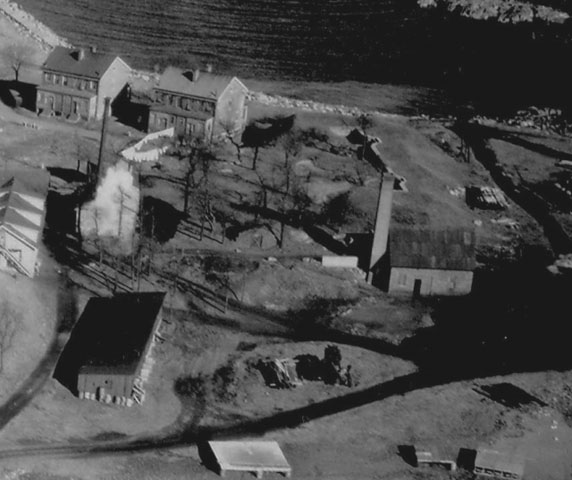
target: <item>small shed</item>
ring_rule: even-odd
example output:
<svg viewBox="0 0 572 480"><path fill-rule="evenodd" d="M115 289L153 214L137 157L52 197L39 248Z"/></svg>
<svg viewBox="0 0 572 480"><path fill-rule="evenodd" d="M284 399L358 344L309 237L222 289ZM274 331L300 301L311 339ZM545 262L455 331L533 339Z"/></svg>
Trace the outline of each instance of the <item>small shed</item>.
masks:
<svg viewBox="0 0 572 480"><path fill-rule="evenodd" d="M388 291L395 294L406 294L415 296L446 295L460 295L469 294L472 288L473 274L476 264L475 258L476 240L476 235L473 229L453 228L436 230L432 229L397 227L390 230L389 249L390 276Z"/></svg>
<svg viewBox="0 0 572 480"><path fill-rule="evenodd" d="M219 467L219 473L224 478L226 471L241 471L254 472L257 478L262 478L263 472L278 472L283 474L287 477L291 477L292 469L285 457L279 445L276 441L210 441L209 445L215 457Z"/></svg>
<svg viewBox="0 0 572 480"><path fill-rule="evenodd" d="M485 449L478 449L475 460L475 464L473 472L478 475L507 479L511 479L518 480L522 478L524 471L524 458L516 454L502 453L497 451Z"/></svg>

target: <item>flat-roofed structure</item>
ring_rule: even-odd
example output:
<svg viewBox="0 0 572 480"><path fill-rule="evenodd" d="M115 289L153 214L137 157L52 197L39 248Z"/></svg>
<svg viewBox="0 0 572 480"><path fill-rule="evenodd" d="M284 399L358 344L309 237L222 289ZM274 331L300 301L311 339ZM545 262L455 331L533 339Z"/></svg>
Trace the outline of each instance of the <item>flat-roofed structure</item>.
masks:
<svg viewBox="0 0 572 480"><path fill-rule="evenodd" d="M255 473L257 478L262 478L264 472L278 472L283 474L287 477L291 477L292 469L285 457L279 445L276 441L210 441L209 445L218 463L220 476L225 476L226 471L245 471Z"/></svg>
<svg viewBox="0 0 572 480"><path fill-rule="evenodd" d="M477 451L473 473L484 476L516 480L521 479L524 473L524 458L514 453L502 453L497 451L485 449L478 449Z"/></svg>
<svg viewBox="0 0 572 480"><path fill-rule="evenodd" d="M165 293L159 292L117 294L110 298L96 297L89 300L80 318L76 324L58 362L55 377L82 399L95 400L129 406L135 402L142 403L145 396L144 384L150 373L154 362L151 355L157 333L161 320L161 312Z"/></svg>

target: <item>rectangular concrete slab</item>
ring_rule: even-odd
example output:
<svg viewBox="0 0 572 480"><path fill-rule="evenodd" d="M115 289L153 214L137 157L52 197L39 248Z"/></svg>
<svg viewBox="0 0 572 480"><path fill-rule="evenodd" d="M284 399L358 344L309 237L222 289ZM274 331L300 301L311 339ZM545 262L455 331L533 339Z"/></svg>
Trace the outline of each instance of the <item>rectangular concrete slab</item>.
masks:
<svg viewBox="0 0 572 480"><path fill-rule="evenodd" d="M251 471L256 472L259 477L263 471L268 471L281 472L289 476L291 472L291 468L277 442L273 441L210 441L209 445L215 456L220 467L222 475L226 470L247 471Z"/></svg>

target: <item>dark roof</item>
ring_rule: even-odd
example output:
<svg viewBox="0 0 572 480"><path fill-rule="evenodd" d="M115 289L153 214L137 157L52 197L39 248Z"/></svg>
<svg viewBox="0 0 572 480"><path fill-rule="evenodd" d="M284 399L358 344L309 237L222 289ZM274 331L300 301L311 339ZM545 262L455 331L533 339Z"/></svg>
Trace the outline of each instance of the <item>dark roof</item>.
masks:
<svg viewBox="0 0 572 480"><path fill-rule="evenodd" d="M89 300L80 318L76 324L66 345L60 361L73 362L73 366L79 370L95 373L124 374L136 374L147 344L154 330L158 315L165 296L164 292L118 294L110 298L97 297Z"/></svg>
<svg viewBox="0 0 572 480"><path fill-rule="evenodd" d="M51 53L43 65L45 70L93 78L101 78L117 57L117 56L97 52L95 53L88 49L84 49L84 58L80 60L80 49L70 49L58 46Z"/></svg>
<svg viewBox="0 0 572 480"><path fill-rule="evenodd" d="M390 232L389 249L389 255L391 267L401 267L425 269L456 270L475 270L475 258L476 236L474 230L464 229L449 229L439 230L408 228L392 228Z"/></svg>
<svg viewBox="0 0 572 480"><path fill-rule="evenodd" d="M168 67L162 75L159 82L158 89L181 94L213 100L217 100L233 79L233 77L214 74L200 71L196 80L193 80L194 71L187 71L173 67Z"/></svg>

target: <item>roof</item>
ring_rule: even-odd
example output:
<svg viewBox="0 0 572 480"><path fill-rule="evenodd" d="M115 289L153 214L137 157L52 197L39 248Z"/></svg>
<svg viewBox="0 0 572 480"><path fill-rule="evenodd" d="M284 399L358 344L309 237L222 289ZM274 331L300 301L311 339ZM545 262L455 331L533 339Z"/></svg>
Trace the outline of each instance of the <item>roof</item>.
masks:
<svg viewBox="0 0 572 480"><path fill-rule="evenodd" d="M111 65L117 56L97 52L93 52L89 49L83 49L84 53L84 58L80 60L79 49L71 49L59 46L58 45L51 53L43 65L43 69L62 73L95 78L101 78Z"/></svg>
<svg viewBox="0 0 572 480"><path fill-rule="evenodd" d="M7 228L17 236L21 237L35 247L37 244L39 233L43 228L43 221L44 211L28 201L24 196L32 196L45 200L49 182L49 174L43 170L41 173L34 171L28 171L24 173L15 174L6 181L6 176L0 176L0 226ZM28 212L36 215L40 215L40 222L36 223L25 217L21 212ZM24 234L16 227L23 227L38 232L32 237Z"/></svg>
<svg viewBox="0 0 572 480"><path fill-rule="evenodd" d="M478 449L475 461L475 467L479 467L489 469L505 472L510 472L522 476L524 472L524 458L514 453L501 453L497 451L484 449Z"/></svg>
<svg viewBox="0 0 572 480"><path fill-rule="evenodd" d="M176 93L213 100L217 100L223 92L232 81L234 77L219 75L200 71L197 79L193 81L193 71L187 71L173 67L168 67L161 76L158 86L156 88Z"/></svg>
<svg viewBox="0 0 572 480"><path fill-rule="evenodd" d="M474 230L457 228L440 230L409 228L392 228L390 232L389 249L390 267L400 267L424 269L455 270L463 270L470 271L475 269L475 258L476 236Z"/></svg>
<svg viewBox="0 0 572 480"><path fill-rule="evenodd" d="M232 469L251 468L277 468L289 470L290 466L285 457L279 445L276 441L209 441L209 445L222 468Z"/></svg>
<svg viewBox="0 0 572 480"><path fill-rule="evenodd" d="M148 342L154 331L157 318L165 296L164 292L147 292L118 294L111 298L97 297L90 299L74 328L60 360L65 362L75 370L90 373L127 374L131 375L136 373Z"/></svg>
<svg viewBox="0 0 572 480"><path fill-rule="evenodd" d="M50 175L47 170L39 169L26 169L24 170L5 170L0 171L0 192L7 190L12 190L16 192L44 199L47 195L49 189Z"/></svg>

